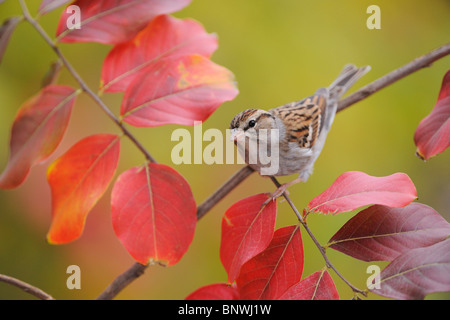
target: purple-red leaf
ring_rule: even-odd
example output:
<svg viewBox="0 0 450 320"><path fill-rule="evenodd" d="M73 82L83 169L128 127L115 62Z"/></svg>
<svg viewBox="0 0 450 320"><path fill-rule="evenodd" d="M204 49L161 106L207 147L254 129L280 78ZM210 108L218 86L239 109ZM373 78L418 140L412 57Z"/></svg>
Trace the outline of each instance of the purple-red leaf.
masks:
<svg viewBox="0 0 450 320"><path fill-rule="evenodd" d="M137 76L126 90L121 108L121 114L125 122L138 127L157 126L168 124L194 125L195 121L205 121L223 102L234 99L238 92L234 84L234 76L229 70L212 62L208 59L199 55L188 55L178 59L162 59Z"/></svg>
<svg viewBox="0 0 450 320"><path fill-rule="evenodd" d="M381 272L379 286L375 283L371 291L377 294L397 299L422 299L428 294L438 292L450 291L450 239L446 240L427 247L413 249L400 256L393 261Z"/></svg>
<svg viewBox="0 0 450 320"><path fill-rule="evenodd" d="M73 88L67 86L55 85L50 85L41 90L38 95L34 96L22 105L17 114L12 127L10 142L10 154L8 164L0 177L0 188L14 188L20 185L26 178L32 166L43 161L49 157L59 144L67 128L75 98L77 93Z"/></svg>
<svg viewBox="0 0 450 320"><path fill-rule="evenodd" d="M39 8L39 13L42 14L40 15L45 14L61 6L73 1L74 0L43 0Z"/></svg>
<svg viewBox="0 0 450 320"><path fill-rule="evenodd" d="M79 7L81 15L80 28L67 28L68 21L72 21L72 15L75 13L64 11L60 19L57 30L57 35L61 42L97 42L107 44L116 44L125 42L131 39L141 30L157 15L171 13L180 10L189 4L191 0L112 0L104 1L78 0L71 4Z"/></svg>
<svg viewBox="0 0 450 320"><path fill-rule="evenodd" d="M415 186L407 175L403 173L396 173L392 175L384 177L376 177L370 176L362 172L352 171L343 174L336 179L331 186L322 193L310 201L308 207L310 212L332 213L334 214L353 210L366 205L375 204L384 205L390 207L401 207L405 206L418 197L417 196Z"/></svg>
<svg viewBox="0 0 450 320"><path fill-rule="evenodd" d="M259 194L241 200L232 205L225 213L222 220L222 232L220 252L220 257L223 265L228 275L228 282L231 283L237 278L242 265L246 262L265 249L269 244L273 236L276 214L276 202L271 201L266 205L262 207L262 205L268 198L266 194Z"/></svg>
<svg viewBox="0 0 450 320"><path fill-rule="evenodd" d="M266 249L244 264L236 281L240 295L240 299L257 300L274 300L278 298L291 286L300 281L302 275L304 263L304 256L300 225L281 228L276 230L270 243Z"/></svg>
<svg viewBox="0 0 450 320"><path fill-rule="evenodd" d="M327 270L322 270L314 273L309 276L298 283L290 287L278 300L339 300L339 296L336 288L332 279Z"/></svg>
<svg viewBox="0 0 450 320"><path fill-rule="evenodd" d="M68 151L49 166L47 177L52 193L52 222L47 237L48 241L53 244L67 243L81 237L87 215L106 190L112 179L118 164L120 149L120 138L112 134L96 134L83 139L71 147Z"/></svg>
<svg viewBox="0 0 450 320"><path fill-rule="evenodd" d="M197 54L208 57L217 49L217 37L213 34L206 33L203 27L196 21L189 19L182 20L166 15L161 15L152 20L150 24L137 34L132 40L118 45L113 48L106 57L102 67L101 90L108 92L124 91L140 71L147 72L148 67L165 58L179 58L184 55Z"/></svg>
<svg viewBox="0 0 450 320"><path fill-rule="evenodd" d="M442 152L450 146L450 69L444 77L438 99L431 113L422 120L417 128L414 136L414 140L418 150L416 152L419 157L425 160Z"/></svg>
<svg viewBox="0 0 450 320"><path fill-rule="evenodd" d="M0 30L0 63L1 63L4 52L5 52L9 42L10 37L18 24L18 23L23 20L19 17L13 17L8 19L1 25Z"/></svg>
<svg viewBox="0 0 450 320"><path fill-rule="evenodd" d="M160 164L150 163L143 166L131 168L120 175L113 188L111 201L112 209L112 221L114 230L117 236L132 257L142 264L153 263L160 263L166 265L172 265L178 262L187 250L193 238L196 224L196 205L189 184L180 174L170 167Z"/></svg>
<svg viewBox="0 0 450 320"><path fill-rule="evenodd" d="M239 300L239 293L234 285L228 285L224 283L217 283L215 284L207 285L200 288L196 290L187 296L184 300Z"/></svg>
<svg viewBox="0 0 450 320"><path fill-rule="evenodd" d="M423 204L413 202L404 208L389 208L384 206L376 205L370 207L360 212L346 223L330 240L328 246L353 257L365 261L371 261L382 260L391 261L400 255L414 248L423 247L428 246L441 241L450 235L450 224L444 219L433 209Z"/></svg>

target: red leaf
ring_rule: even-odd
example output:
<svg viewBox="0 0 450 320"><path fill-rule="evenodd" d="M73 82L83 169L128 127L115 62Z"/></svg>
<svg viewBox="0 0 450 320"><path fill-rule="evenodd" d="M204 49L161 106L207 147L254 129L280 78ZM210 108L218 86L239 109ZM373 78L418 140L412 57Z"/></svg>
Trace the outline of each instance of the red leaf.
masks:
<svg viewBox="0 0 450 320"><path fill-rule="evenodd" d="M213 34L208 34L199 23L190 19L180 20L167 15L161 15L152 20L147 27L138 33L132 40L118 45L113 48L105 59L102 69L102 90L108 92L125 91L128 86L140 71L153 65L162 59L167 58L179 58L184 55L193 54L197 54L208 57L217 49L217 37Z"/></svg>
<svg viewBox="0 0 450 320"><path fill-rule="evenodd" d="M0 63L1 63L4 52L5 52L9 42L10 37L14 31L19 22L23 21L20 17L12 17L4 21L0 28Z"/></svg>
<svg viewBox="0 0 450 320"><path fill-rule="evenodd" d="M141 30L157 15L175 12L183 8L189 4L191 0L115 0L103 1L77 0L71 5L76 5L80 8L81 16L81 25L80 29L69 29L67 26L67 21L71 21L71 17L73 13L64 11L59 21L57 31L57 35L62 42L97 42L107 44L116 44L130 40Z"/></svg>
<svg viewBox="0 0 450 320"><path fill-rule="evenodd" d="M405 206L418 197L417 196L415 186L407 175L403 173L396 173L392 175L384 177L376 177L370 176L362 172L352 171L343 174L336 179L331 186L322 193L309 202L308 206L310 212L334 213L334 214L353 210L366 205L377 204L393 207L401 207Z"/></svg>
<svg viewBox="0 0 450 320"><path fill-rule="evenodd" d="M322 270L314 273L309 276L298 283L290 287L278 300L339 300L339 296L336 288L332 279L327 270Z"/></svg>
<svg viewBox="0 0 450 320"><path fill-rule="evenodd" d="M234 285L228 285L224 283L215 283L217 284L212 284L204 286L196 290L187 296L184 300L239 300L239 293Z"/></svg>
<svg viewBox="0 0 450 320"><path fill-rule="evenodd" d="M194 125L194 121L204 121L225 101L232 100L238 92L234 85L232 72L199 55L191 55L176 59L165 59L159 61L137 77L133 81L126 90L121 108L121 114L125 122L135 126L158 126L166 124Z"/></svg>
<svg viewBox="0 0 450 320"><path fill-rule="evenodd" d="M42 15L47 13L61 6L73 1L74 0L43 0L39 8L39 13Z"/></svg>
<svg viewBox="0 0 450 320"><path fill-rule="evenodd" d="M417 149L416 153L420 157L425 160L442 152L450 146L450 69L444 77L442 85L438 99L431 113L422 120L415 132L414 139Z"/></svg>
<svg viewBox="0 0 450 320"><path fill-rule="evenodd" d="M373 293L397 299L423 299L428 293L450 291L450 238L431 246L413 249L400 256L392 262L381 272L380 276L379 289L375 287L371 289Z"/></svg>
<svg viewBox="0 0 450 320"><path fill-rule="evenodd" d="M444 219L432 208L420 203L412 203L407 206L402 208L390 208L378 205L372 206L360 212L346 223L330 240L328 246L334 249L361 260L366 261L384 260L391 261L401 254L413 248L428 246L441 241L450 235L450 224Z"/></svg>
<svg viewBox="0 0 450 320"><path fill-rule="evenodd" d="M52 193L52 223L47 238L50 243L57 244L66 243L77 239L82 233L87 215L104 193L112 179L118 164L120 149L120 140L118 136L110 134L96 134L83 139L70 148L66 153L52 163L48 169L47 177Z"/></svg>
<svg viewBox="0 0 450 320"><path fill-rule="evenodd" d="M151 163L143 166L132 168L121 174L114 186L112 193L112 221L115 233L132 257L142 264L157 262L167 265L172 265L178 262L187 250L193 238L196 224L196 205L189 185L185 179L173 169L165 165Z"/></svg>
<svg viewBox="0 0 450 320"><path fill-rule="evenodd" d="M303 245L299 225L281 228L275 231L274 235L272 240L266 249L244 264L236 281L239 291L241 299L258 300L272 300L276 299L280 296L291 286L300 281L303 270L304 260Z"/></svg>
<svg viewBox="0 0 450 320"><path fill-rule="evenodd" d="M10 154L8 164L6 168L0 177L0 188L14 188L20 185L26 178L32 166L43 161L49 157L59 144L67 128L75 98L77 92L72 87L57 85L50 85L41 90L38 95L34 96L22 105L17 114L11 130L10 149Z"/></svg>
<svg viewBox="0 0 450 320"><path fill-rule="evenodd" d="M231 283L237 278L242 265L246 262L265 249L269 244L273 236L276 214L276 202L272 201L264 207L260 207L268 198L266 194L259 194L241 200L232 205L225 213L222 222L222 234L220 252L221 261L228 274L228 282Z"/></svg>

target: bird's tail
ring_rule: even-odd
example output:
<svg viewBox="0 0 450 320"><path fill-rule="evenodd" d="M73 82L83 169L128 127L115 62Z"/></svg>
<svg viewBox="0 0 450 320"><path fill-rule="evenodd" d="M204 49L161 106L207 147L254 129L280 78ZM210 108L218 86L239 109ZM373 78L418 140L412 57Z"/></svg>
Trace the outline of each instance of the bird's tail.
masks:
<svg viewBox="0 0 450 320"><path fill-rule="evenodd" d="M369 72L371 68L370 66L366 66L358 68L352 64L347 64L336 79L328 88L331 99L339 100L348 90L355 82L368 72Z"/></svg>
<svg viewBox="0 0 450 320"><path fill-rule="evenodd" d="M327 97L327 105L321 122L321 126L319 139L322 140L322 144L324 143L329 130L334 120L337 109L339 99L342 97L355 82L370 70L370 66L367 66L359 68L352 64L347 64L343 69L339 75L333 83L327 88L322 88L316 91L316 94L321 94Z"/></svg>

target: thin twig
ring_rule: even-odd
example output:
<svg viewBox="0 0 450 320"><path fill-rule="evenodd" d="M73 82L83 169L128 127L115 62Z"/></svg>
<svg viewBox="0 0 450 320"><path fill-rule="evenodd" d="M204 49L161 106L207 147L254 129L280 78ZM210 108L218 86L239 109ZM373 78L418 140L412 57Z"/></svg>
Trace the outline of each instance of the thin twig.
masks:
<svg viewBox="0 0 450 320"><path fill-rule="evenodd" d="M19 0L21 5L25 20L29 22L37 31L52 49L53 50L70 73L78 83L83 91L87 93L115 124L120 128L124 135L128 137L144 155L147 160L151 162L156 163L156 161L151 155L135 137L111 111L101 99L98 95L93 92L86 83L76 71L45 31L35 19L31 16L27 7L23 0Z"/></svg>
<svg viewBox="0 0 450 320"><path fill-rule="evenodd" d="M433 62L442 58L450 54L450 42L424 55L413 60L407 64L391 72L367 85L340 101L338 107L338 112L341 111L357 102L362 100L368 97L374 93L411 74L423 68L431 66Z"/></svg>
<svg viewBox="0 0 450 320"><path fill-rule="evenodd" d="M12 277L1 274L0 275L0 281L4 282L17 287L30 294L42 300L54 300L54 298L50 295L38 288L31 285L27 283Z"/></svg>
<svg viewBox="0 0 450 320"><path fill-rule="evenodd" d="M116 278L95 300L111 300L119 293L128 285L137 278L143 275L148 265L143 265L139 263L134 263L131 268L128 269L123 273Z"/></svg>

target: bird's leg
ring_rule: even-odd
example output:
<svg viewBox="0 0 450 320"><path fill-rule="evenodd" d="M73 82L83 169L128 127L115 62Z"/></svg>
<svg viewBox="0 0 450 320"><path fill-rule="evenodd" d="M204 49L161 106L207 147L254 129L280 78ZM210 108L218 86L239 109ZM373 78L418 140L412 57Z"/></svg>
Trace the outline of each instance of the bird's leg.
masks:
<svg viewBox="0 0 450 320"><path fill-rule="evenodd" d="M297 178L287 183L283 184L277 188L277 190L271 194L267 200L263 203L263 206L267 205L270 201L274 201L284 193L285 193L288 195L289 195L289 191L288 193L287 188L302 181L303 180L299 177L297 177Z"/></svg>

